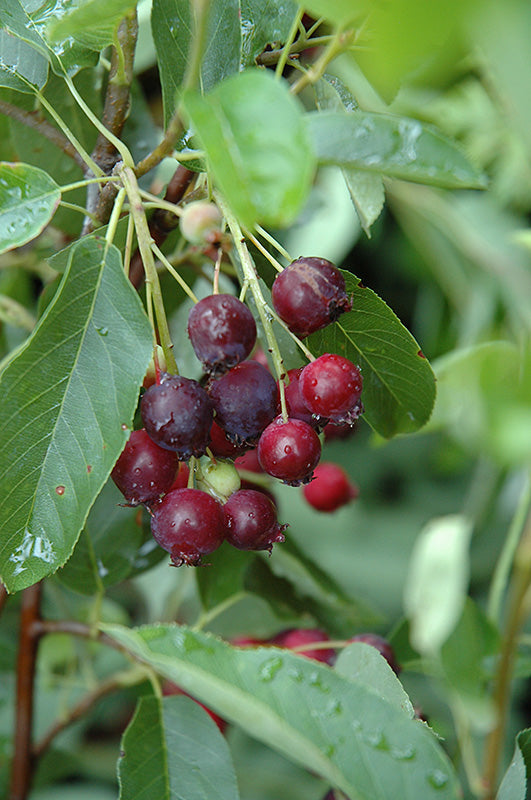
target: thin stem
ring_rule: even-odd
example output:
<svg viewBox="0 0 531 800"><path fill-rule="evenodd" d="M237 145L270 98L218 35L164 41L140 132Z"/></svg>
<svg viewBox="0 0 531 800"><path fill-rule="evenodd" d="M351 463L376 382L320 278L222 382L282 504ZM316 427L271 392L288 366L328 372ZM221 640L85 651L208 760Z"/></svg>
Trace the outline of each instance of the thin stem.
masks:
<svg viewBox="0 0 531 800"><path fill-rule="evenodd" d="M296 95L305 87L316 82L320 79L331 61L350 46L354 38L354 30L342 32L337 32L324 51L312 67L305 72L291 87L291 92Z"/></svg>
<svg viewBox="0 0 531 800"><path fill-rule="evenodd" d="M183 211L180 207L154 195L151 193L141 189L138 190L142 198L149 201L153 207L159 208L164 210L179 217L182 215Z"/></svg>
<svg viewBox="0 0 531 800"><path fill-rule="evenodd" d="M256 225L255 227L258 234L263 238L277 250L290 264L293 260L289 253L287 251L270 233L259 225Z"/></svg>
<svg viewBox="0 0 531 800"><path fill-rule="evenodd" d="M73 133L52 106L40 92L37 92L36 95L39 101L48 112L51 115L79 155L81 159L95 177L103 177L103 172L88 153Z"/></svg>
<svg viewBox="0 0 531 800"><path fill-rule="evenodd" d="M161 262L179 284L181 287L194 303L198 303L198 298L190 288L186 282L173 267L166 257L153 241L151 244L151 248L154 253Z"/></svg>
<svg viewBox="0 0 531 800"><path fill-rule="evenodd" d="M40 619L42 584L37 583L23 591L20 615L20 633L17 666L17 676L14 745L9 800L26 800L31 787L34 765L32 754L32 735L34 696L34 684L38 643L38 634L35 626Z"/></svg>
<svg viewBox="0 0 531 800"><path fill-rule="evenodd" d="M139 192L135 175L132 169L124 166L120 172L129 200L131 213L135 226L139 248L146 273L146 280L152 284L153 299L160 341L164 354L168 371L173 374L178 374L177 366L174 355L169 328L165 312L164 305L153 253L151 248L152 240Z"/></svg>
<svg viewBox="0 0 531 800"><path fill-rule="evenodd" d="M257 238L250 233L247 232L246 234L249 239L259 251L269 262L275 269L279 273L283 271L283 267L269 252L260 242Z"/></svg>
<svg viewBox="0 0 531 800"><path fill-rule="evenodd" d="M310 39L310 30L303 39L303 36L290 46L289 53L290 58L297 55L305 50L316 47L328 45L333 38L331 34ZM257 64L263 66L272 66L277 64L282 55L284 48L280 49L267 51L259 55L256 60Z"/></svg>
<svg viewBox="0 0 531 800"><path fill-rule="evenodd" d="M297 345L301 350L309 361L314 361L315 357L302 341L294 334L290 330L281 318L277 315L275 311L268 306L266 306L268 312L275 320L286 332Z"/></svg>
<svg viewBox="0 0 531 800"><path fill-rule="evenodd" d="M62 200L58 204L63 208L75 211L81 214L86 217L89 217L95 224L99 226L99 220L95 215L88 211L84 207Z"/></svg>
<svg viewBox="0 0 531 800"><path fill-rule="evenodd" d="M124 272L128 278L130 274L130 269L132 250L134 231L134 224L133 220L132 215L129 215L128 220L128 226L127 230L125 247L124 256Z"/></svg>
<svg viewBox="0 0 531 800"><path fill-rule="evenodd" d="M120 217L126 196L126 191L123 187L118 193L113 206L113 210L108 225L105 238L108 245L112 244L115 236L117 227Z"/></svg>
<svg viewBox="0 0 531 800"><path fill-rule="evenodd" d="M82 180L61 186L61 192L63 193L74 190L80 188L84 188L92 184L96 184L117 183L119 179L113 176L103 176L99 177L95 177Z"/></svg>
<svg viewBox="0 0 531 800"><path fill-rule="evenodd" d="M248 596L248 592L241 591L232 595L208 611L202 613L197 622L193 627L194 630L202 630L215 619L238 602Z"/></svg>
<svg viewBox="0 0 531 800"><path fill-rule="evenodd" d="M157 166L165 158L171 155L174 149L176 143L184 128L179 111L171 118L163 138L157 147L136 165L135 170L135 175L139 178Z"/></svg>
<svg viewBox="0 0 531 800"><path fill-rule="evenodd" d="M74 160L82 170L85 166L85 162L69 138L36 112L26 111L0 99L0 113L11 118L28 127L35 129L38 133L46 138L60 149L68 156Z"/></svg>
<svg viewBox="0 0 531 800"><path fill-rule="evenodd" d="M213 284L213 294L219 294L219 280L221 264L223 256L223 250L219 247L218 254L216 260L214 269Z"/></svg>
<svg viewBox="0 0 531 800"><path fill-rule="evenodd" d="M281 79L282 75L290 54L292 46L299 30L299 26L301 22L304 12L303 8L301 7L295 17L286 41L279 57L275 71L275 76L277 80Z"/></svg>

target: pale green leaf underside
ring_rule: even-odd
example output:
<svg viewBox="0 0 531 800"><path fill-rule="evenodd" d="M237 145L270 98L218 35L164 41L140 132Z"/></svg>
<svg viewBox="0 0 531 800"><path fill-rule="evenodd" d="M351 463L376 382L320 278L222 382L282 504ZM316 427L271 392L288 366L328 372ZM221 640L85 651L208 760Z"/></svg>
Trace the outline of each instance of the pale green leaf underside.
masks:
<svg viewBox="0 0 531 800"><path fill-rule="evenodd" d="M50 221L61 198L60 188L48 174L39 168L25 164L12 164L0 161L0 253L19 247L35 238Z"/></svg>

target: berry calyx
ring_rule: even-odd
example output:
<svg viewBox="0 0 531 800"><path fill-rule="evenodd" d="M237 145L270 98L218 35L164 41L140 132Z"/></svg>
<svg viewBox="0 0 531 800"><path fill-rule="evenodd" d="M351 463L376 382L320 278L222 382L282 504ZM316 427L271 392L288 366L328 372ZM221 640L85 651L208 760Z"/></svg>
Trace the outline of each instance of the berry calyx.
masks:
<svg viewBox="0 0 531 800"><path fill-rule="evenodd" d="M309 481L321 455L321 446L320 441L314 429L309 425L301 420L287 418L286 423L280 415L265 429L260 438L258 445L258 459L264 471L289 485L296 486Z"/></svg>
<svg viewBox="0 0 531 800"><path fill-rule="evenodd" d="M239 364L211 383L208 390L216 413L216 421L225 431L229 439L238 444L253 444L277 413L277 385L271 373L255 360L248 360Z"/></svg>
<svg viewBox="0 0 531 800"><path fill-rule="evenodd" d="M348 640L350 643L355 642L361 642L369 645L375 648L385 659L393 670L397 675L400 673L401 669L398 663L397 663L394 651L388 640L378 634L369 632L355 635Z"/></svg>
<svg viewBox="0 0 531 800"><path fill-rule="evenodd" d="M274 543L286 541L283 532L288 525L278 525L276 506L264 493L250 489L242 489L231 495L223 507L225 516L226 528L226 540L236 548L242 550L271 550Z"/></svg>
<svg viewBox="0 0 531 800"><path fill-rule="evenodd" d="M270 644L292 650L296 648L299 654L308 658L325 663L330 664L334 661L335 655L335 651L330 648L306 648L298 650L302 646L313 643L329 641L329 636L325 631L316 628L312 629L302 629L294 628L282 631L270 640Z"/></svg>
<svg viewBox="0 0 531 800"><path fill-rule="evenodd" d="M309 505L320 512L332 512L345 505L359 496L359 488L351 482L346 472L337 464L330 462L322 462L315 469L312 481L303 487L304 496Z"/></svg>
<svg viewBox="0 0 531 800"><path fill-rule="evenodd" d="M198 245L210 244L219 241L221 234L222 215L216 205L208 201L200 200L187 204L184 208L179 222L181 232L184 238L193 244Z"/></svg>
<svg viewBox="0 0 531 800"><path fill-rule="evenodd" d="M147 433L155 443L164 448L176 452L180 460L188 460L192 455L199 456L205 454L213 418L212 404L204 389L194 380L166 373L161 376L160 383L152 386L146 391L141 400L141 415Z"/></svg>
<svg viewBox="0 0 531 800"><path fill-rule="evenodd" d="M210 451L215 457L235 459L245 453L248 449L248 445L238 445L228 439L224 430L214 420L210 432L210 437L208 446Z"/></svg>
<svg viewBox="0 0 531 800"><path fill-rule="evenodd" d="M170 489L175 478L179 463L176 453L161 448L150 438L143 428L132 432L126 445L112 471L111 476L114 482L120 490L129 504L134 505L153 502Z"/></svg>
<svg viewBox="0 0 531 800"><path fill-rule="evenodd" d="M191 309L188 320L188 334L196 355L201 362L205 371L211 374L221 374L245 359L251 353L256 341L256 324L248 307L237 298L229 294L217 294L203 298Z"/></svg>
<svg viewBox="0 0 531 800"><path fill-rule="evenodd" d="M362 378L359 368L346 358L335 354L325 353L306 366L301 373L299 380L300 393L304 403L313 414L326 418L338 423L348 422L353 423L364 410L360 400L362 389Z"/></svg>
<svg viewBox="0 0 531 800"><path fill-rule="evenodd" d="M272 300L275 311L293 333L302 338L325 327L336 319L343 313L351 310L352 304L347 295L344 277L338 269L328 260L316 257L303 257L293 262L280 273L276 277L272 287Z"/></svg>
<svg viewBox="0 0 531 800"><path fill-rule="evenodd" d="M173 566L189 565L197 567L203 555L211 553L219 547L225 538L225 523L223 509L220 503L210 495L198 489L182 488L168 493L154 509L151 518L151 529L153 537L162 548L170 553Z"/></svg>

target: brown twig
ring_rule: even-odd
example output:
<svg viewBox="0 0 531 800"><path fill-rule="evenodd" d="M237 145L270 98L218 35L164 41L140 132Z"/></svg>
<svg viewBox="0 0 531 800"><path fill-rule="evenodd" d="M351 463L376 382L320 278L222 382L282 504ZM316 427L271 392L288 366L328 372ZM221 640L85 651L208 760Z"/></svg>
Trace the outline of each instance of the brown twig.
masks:
<svg viewBox="0 0 531 800"><path fill-rule="evenodd" d="M40 611L42 587L40 582L23 591L20 618L20 630L17 666L17 677L14 744L9 800L26 800L31 786L34 762L32 755L32 731L34 696L34 681L39 633L36 625L40 620Z"/></svg>
<svg viewBox="0 0 531 800"><path fill-rule="evenodd" d="M84 170L86 165L82 158L67 137L53 125L49 122L37 111L26 111L16 106L2 100L0 100L0 113L13 119L28 127L35 129L38 133L46 138L60 149L77 163L80 168Z"/></svg>
<svg viewBox="0 0 531 800"><path fill-rule="evenodd" d="M2 611L9 596L7 591L5 587L1 581L0 584L0 615Z"/></svg>

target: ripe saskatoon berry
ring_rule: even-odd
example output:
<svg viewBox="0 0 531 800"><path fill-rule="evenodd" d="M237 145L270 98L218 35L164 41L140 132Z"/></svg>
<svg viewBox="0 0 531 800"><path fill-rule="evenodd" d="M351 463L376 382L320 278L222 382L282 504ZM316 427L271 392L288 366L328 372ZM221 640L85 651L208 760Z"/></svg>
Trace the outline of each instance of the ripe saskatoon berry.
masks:
<svg viewBox="0 0 531 800"><path fill-rule="evenodd" d="M190 472L189 467L185 462L179 462L179 467L176 475L171 487L170 487L169 491L182 488L187 488L188 484L189 476Z"/></svg>
<svg viewBox="0 0 531 800"><path fill-rule="evenodd" d="M270 640L270 644L292 650L307 644L330 641L327 633L320 629L298 629L294 628L282 631ZM325 663L331 664L335 657L335 650L328 648L307 648L300 650L299 654L308 658Z"/></svg>
<svg viewBox="0 0 531 800"><path fill-rule="evenodd" d="M143 396L141 402L141 414L147 433L159 446L176 452L180 460L188 460L192 455L199 456L205 454L213 418L212 404L204 389L194 380L165 373L161 377L161 382L150 387Z"/></svg>
<svg viewBox="0 0 531 800"><path fill-rule="evenodd" d="M239 444L253 443L276 415L277 403L277 385L271 373L257 361L249 360L237 365L209 385L209 394L216 412L216 421L225 431L229 439Z"/></svg>
<svg viewBox="0 0 531 800"><path fill-rule="evenodd" d="M359 494L358 487L350 481L345 471L335 463L323 462L316 467L312 481L303 488L304 497L309 504L318 511L327 512L332 512L345 505L352 500L357 498Z"/></svg>
<svg viewBox="0 0 531 800"><path fill-rule="evenodd" d="M362 389L362 378L359 368L346 358L335 354L325 353L305 367L300 375L299 384L301 396L303 401L312 413L338 423L348 422L353 423L364 410L360 400Z"/></svg>
<svg viewBox="0 0 531 800"><path fill-rule="evenodd" d="M221 228L222 216L216 205L207 201L197 201L188 204L184 207L182 215L180 219L180 230L185 239L193 244L200 245L211 243L219 240L221 233Z"/></svg>
<svg viewBox="0 0 531 800"><path fill-rule="evenodd" d="M256 325L253 317L247 306L234 296L227 294L217 294L203 298L191 310L188 320L188 334L196 355L201 362L206 372L216 374L224 372L242 361L251 353L256 341Z"/></svg>
<svg viewBox="0 0 531 800"><path fill-rule="evenodd" d="M309 481L313 472L319 461L321 454L321 445L315 430L308 424L300 420L288 418L285 423L280 415L264 430L258 444L258 458L261 466L267 473L289 485L296 486Z"/></svg>
<svg viewBox="0 0 531 800"><path fill-rule="evenodd" d="M349 642L362 642L376 648L385 659L396 674L398 675L401 671L396 659L393 648L385 638L375 633L363 633L354 636L349 639Z"/></svg>
<svg viewBox="0 0 531 800"><path fill-rule="evenodd" d="M232 637L230 641L231 644L236 647L256 647L265 644L265 640L255 638L250 636L240 635L241 636Z"/></svg>
<svg viewBox="0 0 531 800"><path fill-rule="evenodd" d="M182 488L168 493L154 509L151 518L151 529L153 537L162 548L169 552L174 566L188 565L197 566L200 562L201 556L212 552L220 546L225 537L225 523L222 505L210 495L197 489Z"/></svg>
<svg viewBox="0 0 531 800"><path fill-rule="evenodd" d="M224 510L226 526L226 540L236 548L242 550L271 550L274 543L286 541L283 532L288 525L278 525L276 507L264 493L250 489L243 489L232 494L224 505Z"/></svg>
<svg viewBox="0 0 531 800"><path fill-rule="evenodd" d="M303 368L293 369L288 371L289 383L284 389L287 410L289 418L299 419L317 429L322 426L322 420L313 416L311 412L304 403L300 393L299 381Z"/></svg>
<svg viewBox="0 0 531 800"><path fill-rule="evenodd" d="M145 430L141 429L132 432L127 443L112 472L111 477L126 499L132 505L153 502L170 489L175 478L179 466L179 462L176 454L160 447L149 437Z"/></svg>
<svg viewBox="0 0 531 800"><path fill-rule="evenodd" d="M272 289L272 302L277 313L293 333L302 338L326 326L337 319L344 312L351 310L352 304L346 293L345 280L337 268L326 259L314 257L305 257L296 260L276 276Z"/></svg>
<svg viewBox="0 0 531 800"><path fill-rule="evenodd" d="M234 459L245 453L248 448L246 444L240 445L235 444L228 439L224 430L214 421L210 431L209 448L214 456L222 458L230 458Z"/></svg>

